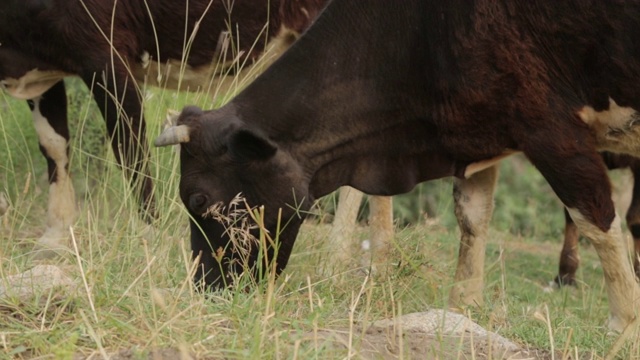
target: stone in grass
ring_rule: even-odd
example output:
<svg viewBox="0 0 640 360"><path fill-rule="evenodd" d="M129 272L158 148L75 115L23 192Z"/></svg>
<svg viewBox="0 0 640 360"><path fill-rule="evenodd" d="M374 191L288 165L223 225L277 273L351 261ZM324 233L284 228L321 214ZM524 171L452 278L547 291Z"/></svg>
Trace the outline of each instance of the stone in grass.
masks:
<svg viewBox="0 0 640 360"><path fill-rule="evenodd" d="M5 197L4 193L0 193L0 216L4 215L8 209L9 205Z"/></svg>
<svg viewBox="0 0 640 360"><path fill-rule="evenodd" d="M25 300L37 294L47 293L54 288L62 287L70 291L76 289L77 285L62 269L54 265L37 265L31 269L20 274L8 276L0 279L0 299L10 297Z"/></svg>
<svg viewBox="0 0 640 360"><path fill-rule="evenodd" d="M393 319L386 319L373 322L366 332L370 334L374 333L401 334L407 342L416 342L410 347L424 346L424 342L428 342L427 338L434 336L445 343L459 344L464 347L476 347L478 358L486 358L487 354L494 354L488 358L507 358L512 359L529 358L530 354L520 346L501 336L482 327L463 315L443 310L434 309L424 312L407 314ZM428 347L437 347L443 345L435 343ZM391 347L387 347L387 351L391 351ZM468 348L465 352L470 352ZM465 345L462 343L470 343Z"/></svg>

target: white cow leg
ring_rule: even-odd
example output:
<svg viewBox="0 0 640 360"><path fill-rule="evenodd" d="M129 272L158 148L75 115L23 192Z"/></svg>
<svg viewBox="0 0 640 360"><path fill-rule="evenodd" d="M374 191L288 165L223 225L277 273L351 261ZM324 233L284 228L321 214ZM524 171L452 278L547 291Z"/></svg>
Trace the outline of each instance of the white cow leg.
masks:
<svg viewBox="0 0 640 360"><path fill-rule="evenodd" d="M29 102L35 127L38 137L41 150L47 161L50 186L49 189L46 228L44 233L37 242L36 257L48 257L54 255L56 250L65 249L69 234L69 227L76 218L76 206L74 190L68 171L69 160L68 155L68 133L66 119L66 100L64 85L61 81L40 97Z"/></svg>
<svg viewBox="0 0 640 360"><path fill-rule="evenodd" d="M449 302L451 306L470 305L479 305L483 304L483 298L485 251L489 225L493 210L493 198L497 177L497 166L492 166L464 180L456 179L454 183L454 190L455 212L461 233L459 256L453 286L450 293Z"/></svg>
<svg viewBox="0 0 640 360"><path fill-rule="evenodd" d="M332 266L346 263L352 260L352 255L351 251L354 238L354 232L356 225L357 217L361 202L363 197L363 193L351 187L345 186L340 188L338 204L329 236L329 247L332 255L328 263Z"/></svg>
<svg viewBox="0 0 640 360"><path fill-rule="evenodd" d="M619 215L617 213L607 232L603 231L589 221L576 209L567 209L581 233L589 239L596 250L602 264L611 312L608 323L610 329L621 333L627 325L638 315L640 300L640 288L636 282L627 247L622 234Z"/></svg>
<svg viewBox="0 0 640 360"><path fill-rule="evenodd" d="M394 233L393 218L392 197L386 196L372 196L369 200L369 206L370 214L369 218L370 240L370 250L371 272L377 275L383 275L388 274L390 256L392 249L392 244Z"/></svg>

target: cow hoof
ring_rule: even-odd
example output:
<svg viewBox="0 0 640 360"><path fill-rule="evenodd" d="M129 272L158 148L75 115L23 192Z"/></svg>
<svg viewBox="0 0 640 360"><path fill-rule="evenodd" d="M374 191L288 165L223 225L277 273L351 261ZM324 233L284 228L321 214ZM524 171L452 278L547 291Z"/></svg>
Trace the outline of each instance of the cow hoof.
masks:
<svg viewBox="0 0 640 360"><path fill-rule="evenodd" d="M554 282L557 287L560 288L564 286L568 286L577 287L577 283L574 277L568 275L562 276L559 275L555 277L553 282Z"/></svg>
<svg viewBox="0 0 640 360"><path fill-rule="evenodd" d="M61 246L57 248L49 248L38 246L32 251L32 260L45 260L59 258L66 254L70 252L70 248L63 247Z"/></svg>
<svg viewBox="0 0 640 360"><path fill-rule="evenodd" d="M630 322L628 321L624 321L618 317L611 314L607 322L607 326L609 330L608 329L607 335L612 336L617 336L622 333Z"/></svg>
<svg viewBox="0 0 640 360"><path fill-rule="evenodd" d="M70 235L65 231L52 228L48 228L42 236L38 240L32 252L34 260L40 260L49 259L62 257L65 254L71 252L71 249L65 245Z"/></svg>

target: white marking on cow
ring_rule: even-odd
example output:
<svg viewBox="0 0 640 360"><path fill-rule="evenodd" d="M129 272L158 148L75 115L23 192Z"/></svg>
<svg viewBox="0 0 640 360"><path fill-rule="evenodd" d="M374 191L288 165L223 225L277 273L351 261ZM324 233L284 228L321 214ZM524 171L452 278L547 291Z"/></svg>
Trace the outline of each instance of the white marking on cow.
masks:
<svg viewBox="0 0 640 360"><path fill-rule="evenodd" d="M6 78L1 80L0 83L5 90L13 97L23 100L27 100L34 99L40 96L65 77L71 75L60 71L43 71L36 69L34 69L29 71L19 78Z"/></svg>
<svg viewBox="0 0 640 360"><path fill-rule="evenodd" d="M143 69L145 69L149 67L150 61L150 56L149 52L145 51L144 51L140 57L140 63Z"/></svg>
<svg viewBox="0 0 640 360"><path fill-rule="evenodd" d="M609 100L609 109L602 111L596 111L592 106L585 106L576 112L576 115L584 122L590 126L596 136L597 142L598 150L636 155L640 155L640 122L640 114L637 110L630 107L620 107L611 97Z"/></svg>
<svg viewBox="0 0 640 360"><path fill-rule="evenodd" d="M594 124L599 123L614 128L622 128L626 126L636 113L635 109L628 107L620 107L613 99L609 98L609 108L610 109L598 112L590 106L585 106L577 112L578 116L586 123L593 126Z"/></svg>
<svg viewBox="0 0 640 360"><path fill-rule="evenodd" d="M55 162L56 166L56 177L51 183L49 190L49 198L47 216L47 228L42 236L38 241L40 245L46 248L59 248L63 247L63 240L68 237L68 229L74 220L76 215L75 195L72 183L67 170L68 163L67 148L67 140L53 129L46 118L42 114L39 107L40 98L35 98L32 112L32 116L40 145L45 149L47 156Z"/></svg>
<svg viewBox="0 0 640 360"><path fill-rule="evenodd" d="M472 163L466 166L464 174L464 178L468 179L475 174L496 165L501 161L506 158L519 152L517 151L508 149L502 154L492 158Z"/></svg>
<svg viewBox="0 0 640 360"><path fill-rule="evenodd" d="M604 274L611 311L608 325L611 330L622 332L625 324L629 324L637 315L636 311L640 301L640 288L636 282L630 259L629 252L623 237L620 222L620 218L617 213L608 231L603 231L586 219L577 209L566 208L582 234L590 239L601 261Z"/></svg>
<svg viewBox="0 0 640 360"><path fill-rule="evenodd" d="M200 66L195 68L183 63L173 58L158 64L157 59L152 59L146 51L140 55L140 62L131 71L139 83L160 87L191 91L205 91L212 94L222 93L231 90L238 90L249 83L280 56L291 44L291 39L297 37L297 33L283 27L274 38L269 41L265 51L255 63L248 60L246 64L241 61L243 53L236 54L233 60L221 63L217 61L221 56L231 51L231 41L226 32L222 32L211 64ZM241 68L240 72L234 71L232 76L224 76L236 67Z"/></svg>

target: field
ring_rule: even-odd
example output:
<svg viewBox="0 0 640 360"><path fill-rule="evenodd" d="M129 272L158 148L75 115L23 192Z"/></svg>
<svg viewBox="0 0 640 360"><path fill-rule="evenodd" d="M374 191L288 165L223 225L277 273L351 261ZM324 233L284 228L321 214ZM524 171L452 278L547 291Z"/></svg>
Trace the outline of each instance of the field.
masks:
<svg viewBox="0 0 640 360"><path fill-rule="evenodd" d="M45 225L47 192L46 163L41 157L27 105L0 94L0 186L11 206L0 222L0 286L11 276L28 270L38 264L55 264L74 281L75 286L53 288L25 298L9 295L0 297L0 358L35 359L177 359L445 358L450 359L500 357L496 354L478 353L465 342L435 337L411 347L410 335L397 337L390 332L375 339L366 330L373 321L445 307L457 256L458 242L449 180L435 181L396 199L397 228L391 274L383 278L367 276L358 258L329 271L324 266L333 255L325 243L335 196L321 200L299 235L290 264L281 277L248 290L203 295L194 291L190 279L191 262L187 216L177 195L178 169L177 155L172 148L152 149L152 167L160 216L153 224L146 224L137 216L136 205L108 147L103 122L85 89L77 80L70 80L71 166L80 216L70 232L71 251L58 260L34 260L30 252ZM594 250L584 242L578 287L549 292L544 290L556 273L563 228L562 208L538 173L522 159L515 157L502 165L490 242L487 251L485 306L461 310L474 321L547 359L598 359L603 358L640 359L640 343L636 328L621 337L606 332L608 306L601 268ZM155 90L147 92L145 102L149 142L160 132L167 110L193 103L207 108L218 106L205 96ZM393 356L371 355L371 341L383 341ZM621 172L611 174L623 195L630 182ZM367 237L367 229L359 226L356 246Z"/></svg>

